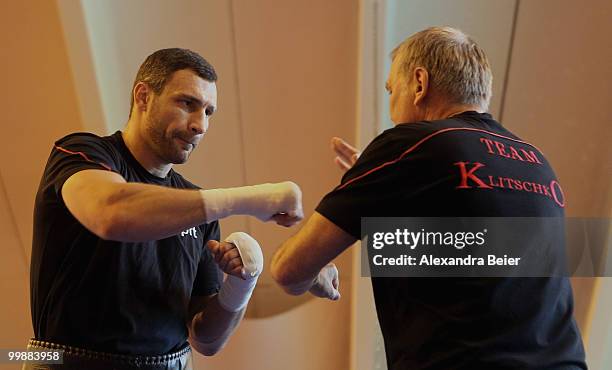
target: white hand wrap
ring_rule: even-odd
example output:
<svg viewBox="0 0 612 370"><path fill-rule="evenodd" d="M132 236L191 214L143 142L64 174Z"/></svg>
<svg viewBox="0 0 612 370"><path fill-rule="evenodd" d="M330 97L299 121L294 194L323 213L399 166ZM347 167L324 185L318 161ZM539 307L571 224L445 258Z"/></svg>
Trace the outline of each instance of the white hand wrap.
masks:
<svg viewBox="0 0 612 370"><path fill-rule="evenodd" d="M204 190L200 190L204 205L206 216L206 222L210 222L227 217L231 215L249 215L254 216L263 221L269 221L275 214L284 213L294 216L302 213L301 204L301 191L298 185L289 181L280 183L268 183L264 184L232 188Z"/></svg>
<svg viewBox="0 0 612 370"><path fill-rule="evenodd" d="M218 302L224 309L230 312L237 312L246 307L257 282L258 277L261 273L263 269L264 259L261 249L257 241L249 235L243 232L234 232L225 239L225 241L234 244L237 248L241 257L244 267L243 276L245 280L231 275L226 275L224 281L218 294Z"/></svg>

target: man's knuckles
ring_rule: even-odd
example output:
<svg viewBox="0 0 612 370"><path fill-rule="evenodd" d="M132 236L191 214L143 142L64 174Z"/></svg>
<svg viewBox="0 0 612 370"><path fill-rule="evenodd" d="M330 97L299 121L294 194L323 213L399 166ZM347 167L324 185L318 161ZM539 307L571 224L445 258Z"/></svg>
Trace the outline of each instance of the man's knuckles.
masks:
<svg viewBox="0 0 612 370"><path fill-rule="evenodd" d="M231 261L235 259L236 259L240 260L240 256L237 250L236 249L228 251L224 254L220 261L220 264L225 265L226 265Z"/></svg>

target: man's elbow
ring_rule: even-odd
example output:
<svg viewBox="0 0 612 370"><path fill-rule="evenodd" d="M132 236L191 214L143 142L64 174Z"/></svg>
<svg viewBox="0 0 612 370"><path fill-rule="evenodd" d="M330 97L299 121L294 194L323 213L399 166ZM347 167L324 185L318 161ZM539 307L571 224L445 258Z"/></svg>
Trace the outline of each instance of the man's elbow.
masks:
<svg viewBox="0 0 612 370"><path fill-rule="evenodd" d="M201 349L196 348L195 347L196 351L204 356L211 357L216 355L222 348L220 347L218 348L199 348Z"/></svg>
<svg viewBox="0 0 612 370"><path fill-rule="evenodd" d="M284 288L291 285L291 278L286 269L280 264L279 264L277 260L273 260L271 264L270 269L271 275L273 280L282 287Z"/></svg>
<svg viewBox="0 0 612 370"><path fill-rule="evenodd" d="M192 348L196 351L204 356L210 357L215 355L221 351L225 346L226 342L220 343L202 343L197 341L190 337L190 343Z"/></svg>
<svg viewBox="0 0 612 370"><path fill-rule="evenodd" d="M304 293L303 289L296 289L296 285L300 284L301 282L296 280L289 270L283 266L273 261L271 265L271 275L273 279L287 294L294 295L300 295Z"/></svg>
<svg viewBox="0 0 612 370"><path fill-rule="evenodd" d="M94 221L91 224L90 231L103 240L123 240L124 232L126 226L125 222L121 221L119 213L112 207L105 207L106 209L101 210Z"/></svg>

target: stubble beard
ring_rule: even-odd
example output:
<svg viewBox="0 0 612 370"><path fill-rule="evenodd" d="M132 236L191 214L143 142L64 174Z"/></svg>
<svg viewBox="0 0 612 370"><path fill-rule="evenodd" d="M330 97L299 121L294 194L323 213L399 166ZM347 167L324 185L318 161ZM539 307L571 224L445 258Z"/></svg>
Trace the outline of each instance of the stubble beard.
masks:
<svg viewBox="0 0 612 370"><path fill-rule="evenodd" d="M155 152L156 156L166 163L171 164L182 164L187 161L191 153L191 150L186 154L179 148L177 148L175 138L176 136L174 132L169 133L170 137L166 137L166 133L165 128L167 125L163 123L157 114L156 110L154 109L151 115L149 123L147 126L147 135L149 136L152 150Z"/></svg>

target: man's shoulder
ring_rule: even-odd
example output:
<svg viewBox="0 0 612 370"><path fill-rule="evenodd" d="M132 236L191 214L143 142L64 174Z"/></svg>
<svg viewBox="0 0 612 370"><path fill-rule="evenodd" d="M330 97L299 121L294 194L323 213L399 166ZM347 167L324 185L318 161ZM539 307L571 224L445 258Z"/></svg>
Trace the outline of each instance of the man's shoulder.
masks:
<svg viewBox="0 0 612 370"><path fill-rule="evenodd" d="M173 182L177 185L179 185L176 187L187 189L201 189L201 187L196 185L190 181L188 180L182 175L178 172L176 170L172 169L171 178L172 176Z"/></svg>
<svg viewBox="0 0 612 370"><path fill-rule="evenodd" d="M82 141L86 142L90 141L91 142L99 142L103 141L105 137L102 137L93 133L87 132L75 132L64 136L55 141L55 144L62 144L68 142L78 142Z"/></svg>
<svg viewBox="0 0 612 370"><path fill-rule="evenodd" d="M112 150L114 151L115 146L113 142L113 136L100 136L96 134L88 132L74 132L57 139L54 144L57 147L68 149L71 147L91 147L101 149Z"/></svg>
<svg viewBox="0 0 612 370"><path fill-rule="evenodd" d="M519 137L499 123L488 113L467 112L462 114L444 119L428 121L421 121L410 123L399 124L393 128L385 131L379 136L386 141L398 141L418 143L434 138L438 139L443 138L450 140L454 140L457 136L463 137L464 135L481 134L486 134L516 141L522 141ZM461 144L461 141L455 141L455 144Z"/></svg>
<svg viewBox="0 0 612 370"><path fill-rule="evenodd" d="M107 169L111 169L119 173L124 166L125 159L114 135L108 136L101 136L88 132L74 132L60 138L52 146L48 164L73 163L77 163L78 161L93 162L100 164Z"/></svg>
<svg viewBox="0 0 612 370"><path fill-rule="evenodd" d="M382 132L364 149L363 156L376 162L398 160L411 153L427 151L428 154L435 147L440 146L445 148L444 152L451 153L453 149L458 150L462 147L470 145L470 141L464 138L476 135L487 134L516 141L520 139L493 119L489 113L467 112L459 115L439 120L419 121L399 124Z"/></svg>
<svg viewBox="0 0 612 370"><path fill-rule="evenodd" d="M384 131L371 141L364 151L364 154L386 153L392 155L400 154L411 146L439 130L441 126L437 121L420 121L408 123L399 124Z"/></svg>
<svg viewBox="0 0 612 370"><path fill-rule="evenodd" d="M441 120L427 121L421 121L397 124L395 126L384 131L373 140L373 142L378 141L387 143L396 141L405 142L416 142L430 135L439 133L440 130L457 129L469 126L469 123L460 120L446 119Z"/></svg>
<svg viewBox="0 0 612 370"><path fill-rule="evenodd" d="M477 129L510 132L487 113L482 113L470 112L471 114L465 114L437 120L428 120L399 124L385 132L408 135L430 134L442 130L456 129L457 130L474 128Z"/></svg>

